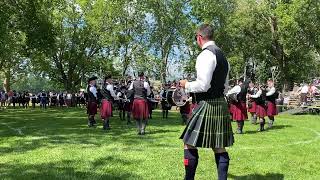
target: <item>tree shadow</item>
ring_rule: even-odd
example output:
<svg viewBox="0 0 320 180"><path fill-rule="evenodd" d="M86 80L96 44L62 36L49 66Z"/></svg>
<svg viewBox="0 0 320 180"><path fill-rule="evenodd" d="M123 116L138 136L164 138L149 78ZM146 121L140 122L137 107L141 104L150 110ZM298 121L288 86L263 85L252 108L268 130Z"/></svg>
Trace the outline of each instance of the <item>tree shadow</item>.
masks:
<svg viewBox="0 0 320 180"><path fill-rule="evenodd" d="M275 125L271 128L266 128L264 132L265 132L277 130L288 128L292 127L292 125ZM249 134L264 133L262 132L260 132L256 130L257 131L248 130L250 131L245 131L244 134Z"/></svg>
<svg viewBox="0 0 320 180"><path fill-rule="evenodd" d="M136 174L109 166L108 165L112 164L123 167L136 162L131 160L126 160L109 156L107 157L90 162L87 168L83 169L84 168L78 169L76 168L78 164L88 163L89 162L84 160L78 161L65 160L52 163L27 164L13 163L0 163L0 170L1 178L6 179L94 179L92 180L101 179L141 179L141 177Z"/></svg>
<svg viewBox="0 0 320 180"><path fill-rule="evenodd" d="M229 178L233 178L235 180L283 180L284 178L284 174L276 173L267 173L266 175L256 174L252 174L241 176L237 176L230 174L228 176Z"/></svg>
<svg viewBox="0 0 320 180"><path fill-rule="evenodd" d="M178 118L165 119L161 119L161 112L158 111L154 113L154 119L149 120L145 136L137 136L136 131L134 119L132 125L126 125L126 121L121 121L116 115L110 121L112 130L106 132L102 130L101 121L97 115L98 128L88 128L86 124L87 120L85 112L69 108L71 109L61 109L37 110L31 111L27 109L18 111L14 110L9 110L4 114L0 114L0 127L5 127L0 131L0 135L4 140L11 137L15 137L10 144L10 146L0 148L0 153L5 154L9 154L14 152L19 153L24 153L43 147L55 147L60 144L76 144L82 146L105 146L107 141L116 143L121 142L126 146L146 144L150 147L160 147L159 143L164 134L180 134L180 129L173 130L169 127L181 124L176 112L174 115ZM22 129L23 134L18 134L15 128L20 129L22 127L26 127Z"/></svg>

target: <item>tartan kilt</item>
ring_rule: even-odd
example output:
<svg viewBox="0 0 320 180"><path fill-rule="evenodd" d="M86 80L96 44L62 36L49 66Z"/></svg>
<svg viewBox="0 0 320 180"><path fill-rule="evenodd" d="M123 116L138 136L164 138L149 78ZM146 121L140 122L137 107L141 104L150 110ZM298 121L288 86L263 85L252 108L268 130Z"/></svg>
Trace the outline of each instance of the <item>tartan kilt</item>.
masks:
<svg viewBox="0 0 320 180"><path fill-rule="evenodd" d="M232 113L232 119L238 121L242 121L248 119L246 104L245 102L239 102L235 103L231 103L233 104Z"/></svg>
<svg viewBox="0 0 320 180"><path fill-rule="evenodd" d="M95 102L88 102L87 107L87 114L89 115L93 115L97 114L97 103Z"/></svg>
<svg viewBox="0 0 320 180"><path fill-rule="evenodd" d="M102 119L110 118L112 114L112 103L106 99L103 99L101 104L100 111L100 115Z"/></svg>
<svg viewBox="0 0 320 180"><path fill-rule="evenodd" d="M191 113L192 109L190 108L192 108L190 103L187 102L185 105L180 107L180 113L183 114L187 114L187 115Z"/></svg>
<svg viewBox="0 0 320 180"><path fill-rule="evenodd" d="M186 145L190 145L195 147L212 148L222 148L232 146L234 142L234 139L227 102L224 98L218 98L216 99L212 99L199 102L198 106L194 109L187 125L180 137Z"/></svg>
<svg viewBox="0 0 320 180"><path fill-rule="evenodd" d="M162 100L161 102L161 106L162 110L171 110L172 109L172 105L165 100Z"/></svg>
<svg viewBox="0 0 320 180"><path fill-rule="evenodd" d="M263 118L267 115L266 108L264 104L256 104L256 113L257 117L262 118Z"/></svg>
<svg viewBox="0 0 320 180"><path fill-rule="evenodd" d="M256 111L256 102L254 101L249 102L251 103L251 104L250 108L248 105L248 112L253 113L257 112Z"/></svg>
<svg viewBox="0 0 320 180"><path fill-rule="evenodd" d="M274 102L268 101L267 102L267 116L274 116L278 114L276 104Z"/></svg>
<svg viewBox="0 0 320 180"><path fill-rule="evenodd" d="M134 99L132 107L132 115L134 119L147 119L149 115L148 104L146 100L144 99Z"/></svg>

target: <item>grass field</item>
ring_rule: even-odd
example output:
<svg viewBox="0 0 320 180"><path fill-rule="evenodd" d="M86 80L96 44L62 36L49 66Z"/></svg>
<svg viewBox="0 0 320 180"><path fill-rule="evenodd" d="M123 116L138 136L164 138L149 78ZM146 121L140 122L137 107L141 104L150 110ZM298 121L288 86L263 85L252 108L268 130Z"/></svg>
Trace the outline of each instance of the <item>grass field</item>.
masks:
<svg viewBox="0 0 320 180"><path fill-rule="evenodd" d="M170 119L162 120L160 113L156 111L147 128L147 135L143 136L136 135L135 127L126 125L125 121L120 121L116 115L111 121L112 130L108 132L103 132L100 127L96 129L87 128L85 110L81 109L49 109L44 111L36 110L9 109L0 112L0 179L92 179L183 179L184 174L182 141L178 139L184 127L180 122L179 114L175 112L170 113ZM246 122L244 135L235 135L236 144L228 150L232 160L229 169L229 179L268 179L272 180L279 179L320 179L320 116L305 115L301 116L280 115L276 119L274 128L262 133L255 131L258 127ZM216 179L216 171L212 151L208 149L201 149L199 163L196 178L201 180ZM234 131L237 124L233 123Z"/></svg>

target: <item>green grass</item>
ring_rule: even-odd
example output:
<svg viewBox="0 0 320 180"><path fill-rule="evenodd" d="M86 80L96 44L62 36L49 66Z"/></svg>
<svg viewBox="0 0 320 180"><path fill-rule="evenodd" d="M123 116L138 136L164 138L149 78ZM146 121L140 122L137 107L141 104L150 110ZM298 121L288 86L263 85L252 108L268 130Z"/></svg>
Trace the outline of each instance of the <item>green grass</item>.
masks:
<svg viewBox="0 0 320 180"><path fill-rule="evenodd" d="M0 112L0 179L105 179L183 179L184 174L183 157L183 145L179 137L184 127L180 122L179 114L175 112L170 113L170 119L164 121L160 116L160 112L155 112L154 119L150 120L146 136L137 136L134 125L128 126L116 117L111 119L112 130L108 132L103 132L100 125L97 129L87 128L85 110L81 109L62 109L34 110L11 109ZM246 122L245 127L246 134L240 135L235 135L236 144L228 150L232 160L229 169L229 179L236 179L320 179L320 116L303 115L299 116L281 115L276 118L276 123L273 129L261 133L255 132L258 127ZM212 151L208 149L200 149L200 158L196 178L201 180L216 179L216 171ZM233 123L234 130L237 124Z"/></svg>

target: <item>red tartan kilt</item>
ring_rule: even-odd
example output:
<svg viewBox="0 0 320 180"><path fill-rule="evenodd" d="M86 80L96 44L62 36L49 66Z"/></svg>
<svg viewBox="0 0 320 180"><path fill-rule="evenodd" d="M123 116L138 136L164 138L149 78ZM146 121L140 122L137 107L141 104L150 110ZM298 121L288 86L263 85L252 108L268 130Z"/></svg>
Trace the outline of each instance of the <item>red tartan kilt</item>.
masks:
<svg viewBox="0 0 320 180"><path fill-rule="evenodd" d="M147 119L149 114L148 105L147 101L143 99L136 99L133 101L132 110L132 115L134 119Z"/></svg>
<svg viewBox="0 0 320 180"><path fill-rule="evenodd" d="M87 114L92 115L98 114L97 113L97 103L95 102L88 102L87 109Z"/></svg>
<svg viewBox="0 0 320 180"><path fill-rule="evenodd" d="M249 109L248 107L248 112L253 113L257 112L256 111L256 102L252 101L251 103L251 107Z"/></svg>
<svg viewBox="0 0 320 180"><path fill-rule="evenodd" d="M264 118L267 114L266 109L267 108L263 105L256 104L256 113L257 117Z"/></svg>
<svg viewBox="0 0 320 180"><path fill-rule="evenodd" d="M232 111L232 119L238 121L240 121L248 119L247 112L246 103L244 102L241 102L233 104Z"/></svg>
<svg viewBox="0 0 320 180"><path fill-rule="evenodd" d="M124 105L124 110L128 112L131 112L132 108L132 104L134 103L131 102L126 102Z"/></svg>
<svg viewBox="0 0 320 180"><path fill-rule="evenodd" d="M268 101L267 104L267 116L274 116L278 114L276 106L276 104L272 102Z"/></svg>
<svg viewBox="0 0 320 180"><path fill-rule="evenodd" d="M190 103L186 103L186 105L180 107L180 113L183 114L191 114L192 109L190 108L192 108Z"/></svg>
<svg viewBox="0 0 320 180"><path fill-rule="evenodd" d="M234 105L231 103L229 105L229 113L232 114L233 114Z"/></svg>
<svg viewBox="0 0 320 180"><path fill-rule="evenodd" d="M112 114L112 103L109 101L105 99L103 99L101 103L100 112L101 118L103 119L110 118Z"/></svg>

